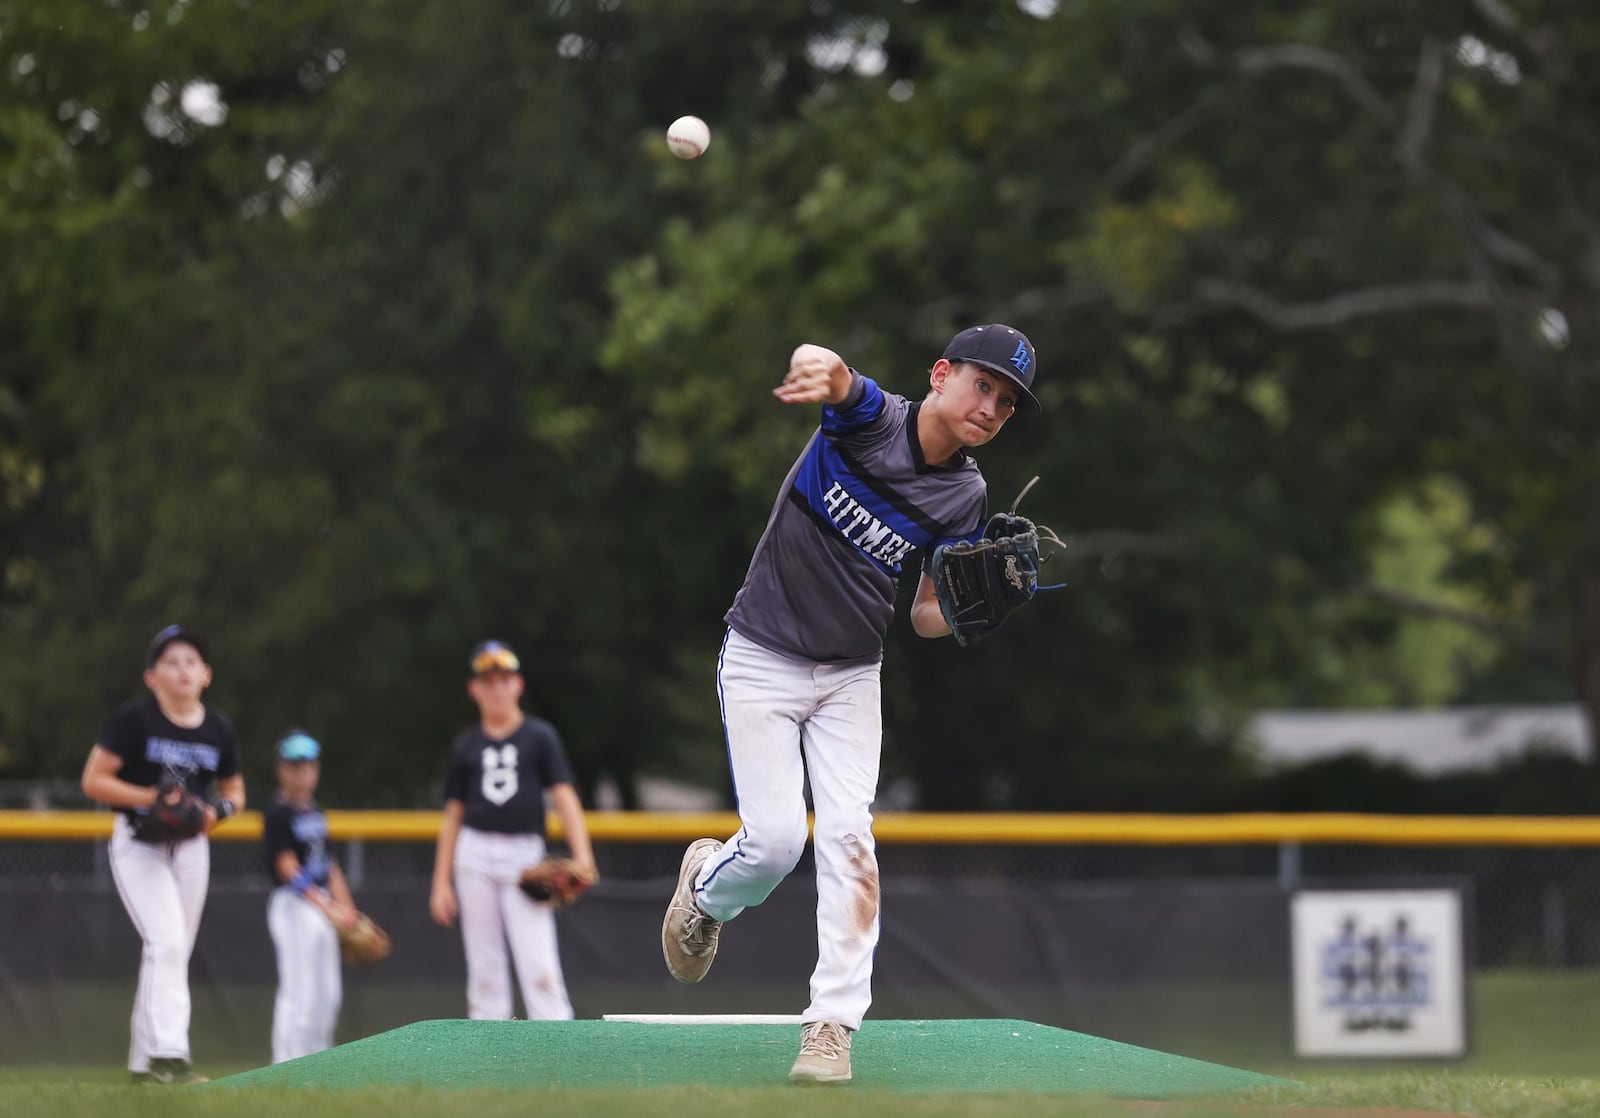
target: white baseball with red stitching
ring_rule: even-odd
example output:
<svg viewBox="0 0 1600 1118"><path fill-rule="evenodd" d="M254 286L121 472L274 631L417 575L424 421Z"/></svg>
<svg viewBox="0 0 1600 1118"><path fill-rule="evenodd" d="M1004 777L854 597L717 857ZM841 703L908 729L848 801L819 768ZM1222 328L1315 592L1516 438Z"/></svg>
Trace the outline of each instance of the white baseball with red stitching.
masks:
<svg viewBox="0 0 1600 1118"><path fill-rule="evenodd" d="M693 159L704 153L710 142L710 133L708 125L698 116L686 115L675 120L667 130L666 141L670 151L680 159Z"/></svg>

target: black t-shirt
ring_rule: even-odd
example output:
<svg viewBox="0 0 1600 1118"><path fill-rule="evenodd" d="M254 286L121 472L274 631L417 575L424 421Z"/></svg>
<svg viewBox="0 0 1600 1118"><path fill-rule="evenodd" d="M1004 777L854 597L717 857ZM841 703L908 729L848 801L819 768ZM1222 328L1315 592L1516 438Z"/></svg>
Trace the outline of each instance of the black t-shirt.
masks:
<svg viewBox="0 0 1600 1118"><path fill-rule="evenodd" d="M504 740L487 736L480 726L465 731L455 740L445 777L444 794L447 800L458 800L464 803L463 825L481 831L512 834L545 834L545 791L554 785L574 783L559 736L552 723L527 716L519 728Z"/></svg>
<svg viewBox="0 0 1600 1118"><path fill-rule="evenodd" d="M275 885L287 884L277 873L277 856L284 851L292 851L302 867L309 871L314 882L326 889L330 877L331 861L327 845L328 827L325 814L315 800L306 806L297 806L285 800L280 791L263 814L263 849L268 874Z"/></svg>
<svg viewBox="0 0 1600 1118"><path fill-rule="evenodd" d="M193 728L178 726L165 716L153 694L126 703L111 714L101 728L96 742L124 761L116 776L128 783L144 787L156 787L163 772L170 772L201 798L209 795L215 779L234 776L239 773L238 751L232 721L220 711L207 705L202 724ZM138 814L138 809L118 809L131 819Z"/></svg>

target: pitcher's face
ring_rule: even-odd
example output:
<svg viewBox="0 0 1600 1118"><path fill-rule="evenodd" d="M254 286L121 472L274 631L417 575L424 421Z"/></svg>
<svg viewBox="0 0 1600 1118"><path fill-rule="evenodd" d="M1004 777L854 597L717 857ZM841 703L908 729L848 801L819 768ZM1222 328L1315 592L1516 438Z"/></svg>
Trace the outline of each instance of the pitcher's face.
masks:
<svg viewBox="0 0 1600 1118"><path fill-rule="evenodd" d="M941 359L942 371L937 364L932 372L933 384L940 397L940 413L951 433L962 445L970 447L980 446L993 439L1016 411L1020 394L1014 382L979 365L965 362L953 365Z"/></svg>

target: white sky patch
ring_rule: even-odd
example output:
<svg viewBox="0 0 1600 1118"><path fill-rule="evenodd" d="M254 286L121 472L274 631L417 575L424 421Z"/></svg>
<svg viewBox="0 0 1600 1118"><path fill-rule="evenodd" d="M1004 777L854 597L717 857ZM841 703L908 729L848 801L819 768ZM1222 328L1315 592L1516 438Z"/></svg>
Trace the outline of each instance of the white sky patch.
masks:
<svg viewBox="0 0 1600 1118"><path fill-rule="evenodd" d="M807 54L812 64L829 73L837 73L848 67L861 76L872 77L883 72L887 64L887 55L883 48L889 34L889 25L885 20L853 20L837 34L826 37L815 37L807 44Z"/></svg>
<svg viewBox="0 0 1600 1118"><path fill-rule="evenodd" d="M289 165L284 181L284 187L289 196L299 202L304 202L310 198L316 185L315 170L309 162L302 160Z"/></svg>
<svg viewBox="0 0 1600 1118"><path fill-rule="evenodd" d="M222 100L222 92L214 82L189 82L178 97L178 102L187 117L198 125L205 125L209 128L215 128L227 119L227 102Z"/></svg>
<svg viewBox="0 0 1600 1118"><path fill-rule="evenodd" d="M888 88L888 95L892 100L903 103L908 101L914 96L915 88L914 83L906 79L899 79Z"/></svg>
<svg viewBox="0 0 1600 1118"><path fill-rule="evenodd" d="M1537 328L1542 339L1553 348L1565 349L1570 339L1570 333L1568 321L1562 312L1555 308L1546 308L1538 315Z"/></svg>
<svg viewBox="0 0 1600 1118"><path fill-rule="evenodd" d="M159 139L176 139L181 141L183 129L181 122L176 120L170 108L172 97L171 87L164 81L154 86L142 112L143 120L147 130L151 135Z"/></svg>
<svg viewBox="0 0 1600 1118"><path fill-rule="evenodd" d="M228 105L221 99L219 86L212 82L193 79L184 86L180 98L181 108L185 115L195 122L211 127L220 126L228 117Z"/></svg>
<svg viewBox="0 0 1600 1118"><path fill-rule="evenodd" d="M1476 37L1468 35L1458 40L1454 52L1458 61L1470 68L1485 70L1500 83L1510 85L1519 83L1521 79L1520 65L1514 55L1491 47Z"/></svg>
<svg viewBox="0 0 1600 1118"><path fill-rule="evenodd" d="M584 37L575 33L567 33L561 37L557 45L557 52L560 57L569 59L582 58L589 41Z"/></svg>
<svg viewBox="0 0 1600 1118"><path fill-rule="evenodd" d="M807 54L813 64L830 73L837 72L847 65L854 50L853 44L841 37L815 38L808 43Z"/></svg>
<svg viewBox="0 0 1600 1118"><path fill-rule="evenodd" d="M870 77L880 74L886 69L887 55L878 45L868 44L858 50L851 61L852 68L860 75Z"/></svg>
<svg viewBox="0 0 1600 1118"><path fill-rule="evenodd" d="M1024 13L1037 19L1043 20L1052 17L1059 9L1059 0L1017 0L1017 6Z"/></svg>
<svg viewBox="0 0 1600 1118"><path fill-rule="evenodd" d="M228 105L221 99L219 87L213 82L202 79L191 79L179 87L173 82L159 82L152 89L142 115L146 129L154 137L176 144L187 144L198 134L198 126L213 127L221 125L228 117Z"/></svg>

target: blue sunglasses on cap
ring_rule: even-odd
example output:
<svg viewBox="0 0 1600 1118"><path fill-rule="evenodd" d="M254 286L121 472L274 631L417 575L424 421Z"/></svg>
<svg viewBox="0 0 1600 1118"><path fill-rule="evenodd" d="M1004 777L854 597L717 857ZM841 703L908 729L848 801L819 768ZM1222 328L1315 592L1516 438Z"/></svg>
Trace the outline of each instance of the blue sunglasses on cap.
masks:
<svg viewBox="0 0 1600 1118"><path fill-rule="evenodd" d="M279 742L277 749L279 759L288 762L317 760L320 755L320 744L313 738L302 732L296 732L287 736Z"/></svg>

